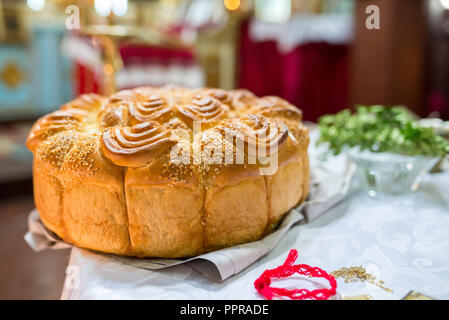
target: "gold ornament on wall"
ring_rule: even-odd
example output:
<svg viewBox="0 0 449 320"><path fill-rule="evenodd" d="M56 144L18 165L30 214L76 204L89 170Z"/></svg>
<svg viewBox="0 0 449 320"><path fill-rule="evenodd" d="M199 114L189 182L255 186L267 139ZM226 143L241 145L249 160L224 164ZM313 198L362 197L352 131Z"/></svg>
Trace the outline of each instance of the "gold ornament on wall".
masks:
<svg viewBox="0 0 449 320"><path fill-rule="evenodd" d="M16 62L7 62L0 71L0 78L1 80L6 86L7 87L11 89L15 89L24 81L25 77Z"/></svg>

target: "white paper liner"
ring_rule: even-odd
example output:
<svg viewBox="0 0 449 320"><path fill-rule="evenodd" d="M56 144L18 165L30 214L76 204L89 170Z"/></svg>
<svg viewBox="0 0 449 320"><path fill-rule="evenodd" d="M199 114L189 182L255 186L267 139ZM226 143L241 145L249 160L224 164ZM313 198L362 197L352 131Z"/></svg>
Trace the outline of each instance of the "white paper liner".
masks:
<svg viewBox="0 0 449 320"><path fill-rule="evenodd" d="M311 166L311 180L310 193L308 201L289 211L275 231L258 241L243 244L215 251L186 259L171 259L149 258L143 259L100 253L111 257L125 264L144 269L156 270L181 264L185 264L209 278L216 281L222 281L243 270L273 249L279 241L294 224L309 222L315 219L344 198L348 191L351 180L356 167L341 156L328 162L315 161L316 165ZM35 208L29 215L28 222L28 231L24 238L31 248L37 252L47 249L59 249L70 248L72 245L65 242L45 227L41 221L38 213Z"/></svg>

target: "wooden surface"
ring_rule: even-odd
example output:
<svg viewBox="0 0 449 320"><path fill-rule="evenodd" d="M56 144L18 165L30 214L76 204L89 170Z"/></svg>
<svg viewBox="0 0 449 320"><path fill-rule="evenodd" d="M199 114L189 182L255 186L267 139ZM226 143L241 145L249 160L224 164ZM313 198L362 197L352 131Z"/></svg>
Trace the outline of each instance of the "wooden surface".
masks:
<svg viewBox="0 0 449 320"><path fill-rule="evenodd" d="M31 194L7 199L0 199L0 299L59 299L61 293L70 251L68 250L54 250L35 253L25 242L23 237L27 230L27 216L34 206Z"/></svg>
<svg viewBox="0 0 449 320"><path fill-rule="evenodd" d="M351 83L351 104L366 104L405 105L421 116L424 111L424 100L426 76L427 27L425 1L421 0L357 0L355 14L355 38L352 52ZM364 24L369 14L365 13L367 5L377 5L380 10L380 29L368 30Z"/></svg>

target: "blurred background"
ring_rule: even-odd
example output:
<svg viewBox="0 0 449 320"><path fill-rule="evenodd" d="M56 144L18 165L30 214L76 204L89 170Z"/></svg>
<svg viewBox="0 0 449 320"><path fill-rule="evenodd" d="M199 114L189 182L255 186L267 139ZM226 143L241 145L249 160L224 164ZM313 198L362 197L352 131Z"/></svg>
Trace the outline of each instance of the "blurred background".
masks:
<svg viewBox="0 0 449 320"><path fill-rule="evenodd" d="M227 89L246 88L258 95L278 95L302 109L305 120L316 121L319 116L359 104L404 104L421 117L433 116L449 120L449 0L146 0L0 0L0 298L59 298L68 257L68 250L34 254L21 239L26 231L27 214L33 207L32 192L31 153L23 146L27 134L35 120L79 94L91 92L108 93L137 86L173 83L191 87L207 86ZM366 22L371 13L366 11L369 5L378 5L380 16L380 29L367 29Z"/></svg>

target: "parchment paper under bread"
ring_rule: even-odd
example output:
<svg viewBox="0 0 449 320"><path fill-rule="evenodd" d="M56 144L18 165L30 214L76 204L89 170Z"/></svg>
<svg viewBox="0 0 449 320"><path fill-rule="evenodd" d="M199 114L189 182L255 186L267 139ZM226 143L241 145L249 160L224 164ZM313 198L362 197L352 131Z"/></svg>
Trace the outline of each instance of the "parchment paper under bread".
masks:
<svg viewBox="0 0 449 320"><path fill-rule="evenodd" d="M186 264L207 277L215 281L222 281L243 270L273 249L279 241L294 224L301 223L306 223L315 219L342 200L346 196L356 167L343 157L333 158L333 161L320 161L316 159L316 155L311 154L311 177L310 194L307 202L289 211L275 231L258 241L235 246L200 255L187 259L162 259L148 258L144 259L125 257L111 254L97 253L113 258L119 262L139 268L154 270L161 269L181 264ZM65 242L45 227L41 221L37 210L33 210L29 215L28 222L28 231L24 237L29 246L37 252L48 249L60 249L69 248L73 246Z"/></svg>

